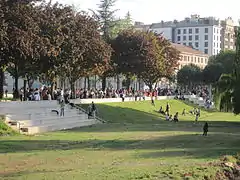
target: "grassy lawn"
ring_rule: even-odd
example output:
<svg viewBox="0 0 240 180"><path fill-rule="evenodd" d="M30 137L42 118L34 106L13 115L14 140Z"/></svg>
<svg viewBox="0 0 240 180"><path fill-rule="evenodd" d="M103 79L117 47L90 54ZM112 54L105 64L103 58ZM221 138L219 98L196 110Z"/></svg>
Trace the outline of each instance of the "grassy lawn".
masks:
<svg viewBox="0 0 240 180"><path fill-rule="evenodd" d="M180 116L180 123L165 122L163 117L156 112L162 104L164 109L167 101L156 101L156 107L152 106L149 101L144 102L133 102L102 104L97 105L101 117L105 119L108 123L86 128L80 128L66 131L56 132L35 136L8 136L0 137L0 179L13 180L29 179L40 180L44 179L49 180L69 179L84 180L106 180L151 179L158 179L162 180L173 179L214 179L216 172L222 168L216 165L219 161L220 157L224 155L234 155L238 153L240 149L240 145L239 141L240 135L240 117L227 113L201 111L201 116L198 123L194 123L194 118L192 115ZM194 107L179 101L171 100L170 103L172 115L177 112L181 113L184 107L188 111ZM209 137L202 137L202 127L205 121L209 121Z"/></svg>

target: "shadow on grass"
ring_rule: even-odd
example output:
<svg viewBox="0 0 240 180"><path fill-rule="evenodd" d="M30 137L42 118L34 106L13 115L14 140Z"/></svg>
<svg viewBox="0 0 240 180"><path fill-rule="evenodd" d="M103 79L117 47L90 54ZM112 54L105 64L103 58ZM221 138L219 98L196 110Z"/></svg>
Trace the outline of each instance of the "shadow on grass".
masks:
<svg viewBox="0 0 240 180"><path fill-rule="evenodd" d="M95 139L74 141L48 140L22 140L24 141L4 140L0 141L0 153L28 152L35 151L75 150L81 149L85 149L98 151L105 150L149 150L158 151L153 153L140 154L139 156L143 158L151 158L156 156L167 157L175 157L187 155L196 158L213 158L221 156L219 155L232 154L236 153L240 150L239 137L240 139L240 134L235 134L219 133L211 134L207 137L203 137L200 133L193 134L165 136L155 138L143 139L145 140L137 139L130 140L112 139L107 140Z"/></svg>
<svg viewBox="0 0 240 180"><path fill-rule="evenodd" d="M9 172L3 173L5 172L1 173L0 171L0 177L9 178L18 177L24 175L36 174L43 173L54 173L58 172L56 173L62 172L67 173L73 171L73 169L66 169L64 170L58 170L54 171L44 170L28 171L21 171L13 173L14 172L8 173Z"/></svg>
<svg viewBox="0 0 240 180"><path fill-rule="evenodd" d="M183 116L180 114L178 123L176 123L165 121L165 116L157 112L158 108L159 107L164 105L161 101L156 101L157 106L154 107L149 103L143 101L141 102L135 102L129 105L128 102L122 103L118 106L113 106L105 104L97 104L98 109L100 117L107 121L107 124L101 125L91 126L91 128L87 127L83 128L76 128L68 131L75 132L111 132L134 131L201 131L203 126L206 120L211 128L222 128L217 130L219 132L230 132L238 127L240 128L240 123L232 121L215 121L218 119L210 119L214 116L208 116L208 112L204 112L203 117L200 117L199 123L194 124L195 116L188 113L187 116ZM181 109L185 107L178 107L173 110L172 115L177 111L180 112L180 108ZM185 106L188 108L187 111L191 109L191 106ZM86 108L87 106L86 104L81 107ZM178 100L173 102L177 105ZM180 105L184 105L181 100ZM133 106L137 106L135 110ZM167 102L163 101L165 105L165 103Z"/></svg>

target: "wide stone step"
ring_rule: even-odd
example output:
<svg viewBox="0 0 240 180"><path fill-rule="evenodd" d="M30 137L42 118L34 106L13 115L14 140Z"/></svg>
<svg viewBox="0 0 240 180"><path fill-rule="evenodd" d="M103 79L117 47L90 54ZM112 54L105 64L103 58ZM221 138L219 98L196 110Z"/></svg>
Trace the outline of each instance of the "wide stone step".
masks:
<svg viewBox="0 0 240 180"><path fill-rule="evenodd" d="M60 122L64 122L62 121L69 122L76 121L76 120L80 121L85 120L89 117L88 116L83 114L81 115L77 115L61 117L46 117L45 119L33 120L27 120L17 121L20 123L21 127L38 126L50 124L58 124Z"/></svg>
<svg viewBox="0 0 240 180"><path fill-rule="evenodd" d="M56 112L50 112L52 111L47 112L43 112L39 113L36 112L31 114L32 113L23 114L19 112L15 112L14 114L7 115L6 118L12 120L26 120L39 119L44 118L49 116L50 117L56 117L60 115L60 110L61 109L56 109L59 113L58 115ZM83 112L76 109L67 109L64 111L66 115L71 115L84 114Z"/></svg>
<svg viewBox="0 0 240 180"><path fill-rule="evenodd" d="M34 126L23 129L24 130L28 132L24 132L22 133L30 135L34 134L38 134L47 132L51 131L55 131L68 129L72 129L72 128L88 126L98 123L96 120L91 119L89 120L90 119L83 121L67 122L65 121L57 123L59 124L46 125L38 126Z"/></svg>

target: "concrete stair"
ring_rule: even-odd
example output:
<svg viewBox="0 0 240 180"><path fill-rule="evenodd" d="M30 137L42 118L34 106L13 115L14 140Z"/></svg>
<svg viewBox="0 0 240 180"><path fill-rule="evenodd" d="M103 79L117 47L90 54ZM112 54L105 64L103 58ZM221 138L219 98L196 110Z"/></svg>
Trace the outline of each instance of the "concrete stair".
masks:
<svg viewBox="0 0 240 180"><path fill-rule="evenodd" d="M80 109L74 108L68 105L65 106L65 117L60 117L56 112L52 112L52 110L56 110L60 112L60 107L57 101L28 101L26 102L4 102L0 103L0 115L5 115L5 122L14 129L19 131L21 133L30 135L35 134L43 133L51 131L55 131L67 129L71 129L77 127L89 126L95 124L99 123L100 121L96 119L88 119L88 115Z"/></svg>

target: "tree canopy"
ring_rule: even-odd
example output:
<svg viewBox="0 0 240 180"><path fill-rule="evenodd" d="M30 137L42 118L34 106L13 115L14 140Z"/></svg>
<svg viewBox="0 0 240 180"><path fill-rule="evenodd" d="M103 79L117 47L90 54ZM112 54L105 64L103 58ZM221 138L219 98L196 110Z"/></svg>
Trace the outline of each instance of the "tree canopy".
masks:
<svg viewBox="0 0 240 180"><path fill-rule="evenodd" d="M175 69L178 65L179 53L176 49L172 47L170 42L165 39L160 35L150 32L148 33L129 29L124 31L120 33L116 39L112 41L113 55L113 60L116 65L116 72L124 74L128 76L130 75L135 76L142 79L145 83L147 85L152 89L152 85L163 77L168 77L174 73Z"/></svg>
<svg viewBox="0 0 240 180"><path fill-rule="evenodd" d="M200 83L202 79L202 74L200 73L202 73L201 69L197 65L191 64L189 65L187 65L183 67L183 68L178 71L177 76L177 81L179 84L186 85L190 87L193 87L191 86L196 85Z"/></svg>

